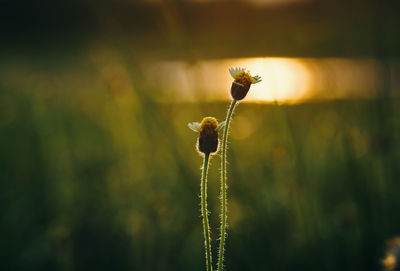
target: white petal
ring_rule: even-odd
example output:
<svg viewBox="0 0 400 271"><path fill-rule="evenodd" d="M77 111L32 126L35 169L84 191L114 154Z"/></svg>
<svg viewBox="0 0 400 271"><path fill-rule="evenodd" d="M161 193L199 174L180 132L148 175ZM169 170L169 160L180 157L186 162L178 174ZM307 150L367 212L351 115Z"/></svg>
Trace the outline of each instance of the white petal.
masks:
<svg viewBox="0 0 400 271"><path fill-rule="evenodd" d="M232 77L234 78L236 74L236 69L235 69L231 67L230 69L229 67L229 71Z"/></svg>
<svg viewBox="0 0 400 271"><path fill-rule="evenodd" d="M201 131L201 127L199 123L197 122L191 122L193 123L188 123L188 127L195 132L199 132Z"/></svg>
<svg viewBox="0 0 400 271"><path fill-rule="evenodd" d="M261 81L262 81L260 76L254 76L256 77L252 77L251 82L252 80L252 84L255 84Z"/></svg>
<svg viewBox="0 0 400 271"><path fill-rule="evenodd" d="M224 122L220 122L217 126L216 130L218 131L224 128L226 124L226 121L222 121Z"/></svg>
<svg viewBox="0 0 400 271"><path fill-rule="evenodd" d="M229 68L229 71L231 75L234 79L236 79L235 77L241 72L245 70L245 69L240 67L232 68L233 67Z"/></svg>

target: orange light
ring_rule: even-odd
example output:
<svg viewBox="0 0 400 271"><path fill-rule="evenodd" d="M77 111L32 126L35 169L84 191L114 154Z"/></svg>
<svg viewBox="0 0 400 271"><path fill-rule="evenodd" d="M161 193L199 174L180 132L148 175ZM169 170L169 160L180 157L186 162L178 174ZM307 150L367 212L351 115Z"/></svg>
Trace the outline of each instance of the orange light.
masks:
<svg viewBox="0 0 400 271"><path fill-rule="evenodd" d="M250 58L237 61L237 64L251 71L251 75L260 75L262 78L262 82L252 85L246 100L258 101L296 102L295 101L303 98L309 87L311 79L308 70L299 61L291 59L279 58Z"/></svg>

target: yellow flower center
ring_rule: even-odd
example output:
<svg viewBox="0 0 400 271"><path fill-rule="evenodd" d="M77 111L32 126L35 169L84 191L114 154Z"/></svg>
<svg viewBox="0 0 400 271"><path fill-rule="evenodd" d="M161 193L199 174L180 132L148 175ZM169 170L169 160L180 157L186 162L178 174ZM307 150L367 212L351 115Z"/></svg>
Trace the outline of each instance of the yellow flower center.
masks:
<svg viewBox="0 0 400 271"><path fill-rule="evenodd" d="M213 117L204 117L200 124L202 130L209 128L212 128L210 129L214 130L216 129L218 125L218 121Z"/></svg>
<svg viewBox="0 0 400 271"><path fill-rule="evenodd" d="M252 82L252 77L248 71L242 71L240 72L234 76L235 81L236 81L244 85L250 85Z"/></svg>

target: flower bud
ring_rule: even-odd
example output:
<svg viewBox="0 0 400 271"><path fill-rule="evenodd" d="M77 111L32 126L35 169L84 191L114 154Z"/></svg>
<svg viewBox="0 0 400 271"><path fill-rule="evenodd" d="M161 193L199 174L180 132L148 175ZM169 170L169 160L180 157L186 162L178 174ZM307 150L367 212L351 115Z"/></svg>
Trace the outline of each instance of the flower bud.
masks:
<svg viewBox="0 0 400 271"><path fill-rule="evenodd" d="M261 81L261 77L260 76L256 76L254 77L250 75L250 72L242 68L230 68L229 71L234 80L231 87L231 94L232 98L236 100L240 100L244 99L248 92L250 88L251 84L253 84L257 83Z"/></svg>
<svg viewBox="0 0 400 271"><path fill-rule="evenodd" d="M216 119L212 117L206 117L200 123L194 122L188 124L189 128L196 132L199 132L199 135L197 144L197 148L199 152L206 154L215 154L218 150L218 145L219 141L218 136L218 131L224 126L225 122L218 123Z"/></svg>
<svg viewBox="0 0 400 271"><path fill-rule="evenodd" d="M231 90L231 95L233 99L238 100L242 100L247 94L250 88L250 84L244 85L235 81L232 83Z"/></svg>

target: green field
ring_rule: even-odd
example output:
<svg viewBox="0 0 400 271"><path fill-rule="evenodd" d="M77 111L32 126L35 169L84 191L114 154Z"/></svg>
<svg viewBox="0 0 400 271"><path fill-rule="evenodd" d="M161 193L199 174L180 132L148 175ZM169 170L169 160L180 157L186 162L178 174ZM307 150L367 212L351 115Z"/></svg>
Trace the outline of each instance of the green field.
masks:
<svg viewBox="0 0 400 271"><path fill-rule="evenodd" d="M151 91L140 86L131 90L117 91L113 88L54 90L48 85L37 85L18 90L6 83L0 85L0 228L2 233L0 248L1 270L205 270L199 202L201 157L195 151L196 135L186 127L188 123L209 115L223 120L228 102L160 103L152 98ZM400 182L400 109L398 100L377 99L310 102L294 105L254 104L243 102L237 109L232 125L228 160L229 224L226 255L226 270L380 270L387 239L400 233ZM209 202L213 247L217 245L219 214L219 155L212 158L209 176ZM47 78L43 82L54 82Z"/></svg>
<svg viewBox="0 0 400 271"><path fill-rule="evenodd" d="M385 271L382 261L387 253L388 241L400 234L400 0L219 0L113 0L109 1L77 0L62 1L0 0L0 271L205 271L204 243L199 195L202 159L195 149L197 135L186 126L210 115L224 121L229 101L229 67L243 66L264 80L257 85L259 103L250 102L250 95L237 107L231 125L228 153L228 233L225 256L226 271ZM208 194L214 266L216 266L219 228L220 154L212 157L208 178ZM396 270L400 270L400 240L396 253ZM279 103L263 103L259 100L272 100L282 97ZM292 100L293 104L283 103L284 99Z"/></svg>

